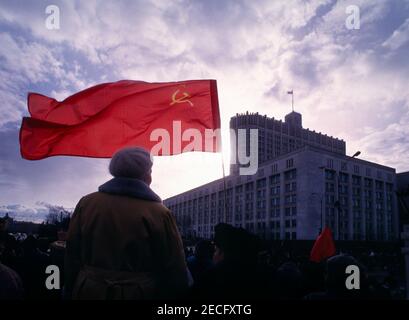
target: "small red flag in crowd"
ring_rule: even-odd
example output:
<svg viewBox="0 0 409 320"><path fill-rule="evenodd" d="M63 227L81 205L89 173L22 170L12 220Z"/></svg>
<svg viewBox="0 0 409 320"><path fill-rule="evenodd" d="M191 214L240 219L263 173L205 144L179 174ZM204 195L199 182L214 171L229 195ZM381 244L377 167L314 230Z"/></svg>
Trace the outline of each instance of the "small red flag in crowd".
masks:
<svg viewBox="0 0 409 320"><path fill-rule="evenodd" d="M336 251L335 245L333 240L332 233L329 227L325 227L321 234L318 237L315 242L311 252L310 255L310 260L318 263L322 261L331 256L335 255Z"/></svg>
<svg viewBox="0 0 409 320"><path fill-rule="evenodd" d="M190 151L201 151L218 152L220 147L220 119L216 80L193 80L163 83L150 83L139 81L123 80L118 82L101 84L79 92L60 102L54 99L35 93L28 94L28 107L31 117L23 118L20 134L20 146L22 157L31 160L36 160L58 155L67 155L102 158L110 157L119 149L126 146L141 146L150 151L158 145L158 141L162 143L157 155L170 155Z"/></svg>

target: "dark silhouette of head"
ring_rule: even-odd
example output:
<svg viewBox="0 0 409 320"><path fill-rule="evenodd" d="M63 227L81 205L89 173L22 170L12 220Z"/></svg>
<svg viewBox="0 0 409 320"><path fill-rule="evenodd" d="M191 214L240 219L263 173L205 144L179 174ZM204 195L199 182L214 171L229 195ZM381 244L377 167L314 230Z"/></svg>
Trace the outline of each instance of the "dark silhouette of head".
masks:
<svg viewBox="0 0 409 320"><path fill-rule="evenodd" d="M236 228L228 224L221 223L215 226L215 236L214 240L216 248L214 259L216 263L222 261L222 260L235 262L243 264L255 264L257 261L257 256L259 248L259 239L254 235L241 228Z"/></svg>
<svg viewBox="0 0 409 320"><path fill-rule="evenodd" d="M214 245L211 241L207 240L201 240L196 244L195 249L195 257L199 260L211 260L213 256L215 249Z"/></svg>
<svg viewBox="0 0 409 320"><path fill-rule="evenodd" d="M365 271L363 267L353 256L340 254L332 257L327 260L326 267L326 284L328 292L335 295L340 298L345 298L352 297L358 295L360 290L348 290L346 286L346 278L351 274L346 273L347 267L351 265L354 265L358 267L360 272L360 281L362 284L365 276Z"/></svg>
<svg viewBox="0 0 409 320"><path fill-rule="evenodd" d="M289 299L300 298L302 295L302 274L300 270L297 265L293 262L286 262L280 266L277 270L275 277L275 285L277 292L277 296L281 299Z"/></svg>
<svg viewBox="0 0 409 320"><path fill-rule="evenodd" d="M24 249L25 253L31 253L35 251L38 247L38 241L33 235L29 235L24 241L22 245L23 249Z"/></svg>
<svg viewBox="0 0 409 320"><path fill-rule="evenodd" d="M5 218L0 218L0 232L5 232L7 227L7 222Z"/></svg>

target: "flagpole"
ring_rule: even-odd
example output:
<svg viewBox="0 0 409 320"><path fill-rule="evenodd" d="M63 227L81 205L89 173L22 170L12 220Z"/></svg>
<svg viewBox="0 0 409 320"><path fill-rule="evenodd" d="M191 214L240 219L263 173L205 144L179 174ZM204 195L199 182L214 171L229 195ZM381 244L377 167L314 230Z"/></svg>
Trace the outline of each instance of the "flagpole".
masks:
<svg viewBox="0 0 409 320"><path fill-rule="evenodd" d="M294 90L292 89L291 91L287 91L287 94L291 94L292 98L292 112L294 112Z"/></svg>
<svg viewBox="0 0 409 320"><path fill-rule="evenodd" d="M221 151L222 163L223 184L224 188L224 202L223 217L222 221L223 223L227 223L227 189L225 171L225 167L224 162L223 151Z"/></svg>
<svg viewBox="0 0 409 320"><path fill-rule="evenodd" d="M294 92L292 89L292 112L294 112Z"/></svg>
<svg viewBox="0 0 409 320"><path fill-rule="evenodd" d="M225 168L223 152L222 143L222 136L221 131L220 129L219 141L217 141L218 143L218 150L220 151L222 168L223 184L224 202L222 218L222 223L227 223L227 186L226 181Z"/></svg>

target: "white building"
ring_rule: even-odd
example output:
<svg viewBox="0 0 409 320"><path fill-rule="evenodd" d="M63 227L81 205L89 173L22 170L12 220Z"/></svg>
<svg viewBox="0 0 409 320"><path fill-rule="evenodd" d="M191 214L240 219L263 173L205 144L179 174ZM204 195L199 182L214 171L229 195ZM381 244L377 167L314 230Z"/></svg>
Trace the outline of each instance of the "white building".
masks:
<svg viewBox="0 0 409 320"><path fill-rule="evenodd" d="M395 169L345 155L345 142L341 140L301 128L301 115L292 112L286 119L286 125L280 124L280 132L275 130L275 123L280 121L270 119L260 115L238 115L230 121L231 128L246 128L246 120L249 127L260 127L259 138L262 131L264 139L259 139L259 166L257 173L251 176L239 176L236 164L231 167L232 174L226 177L226 194L223 178L167 199L164 202L174 213L182 235L209 238L213 236L214 226L223 221L246 229L268 239L299 239L306 240L315 239L321 227L327 225L332 229L335 239L346 240L394 240L398 234L398 220L396 196L396 174ZM272 129L266 130L266 123L272 124ZM298 122L292 122L294 114ZM278 151L271 155L272 150Z"/></svg>

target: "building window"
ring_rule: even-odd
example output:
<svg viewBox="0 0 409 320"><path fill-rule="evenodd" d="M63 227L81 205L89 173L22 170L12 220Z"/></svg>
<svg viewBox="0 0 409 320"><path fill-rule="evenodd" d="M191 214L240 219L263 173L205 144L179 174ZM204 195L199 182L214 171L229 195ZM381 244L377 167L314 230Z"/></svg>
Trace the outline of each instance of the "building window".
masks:
<svg viewBox="0 0 409 320"><path fill-rule="evenodd" d="M326 203L329 205L334 205L335 202L334 197L333 195L326 195Z"/></svg>
<svg viewBox="0 0 409 320"><path fill-rule="evenodd" d="M280 215L280 208L278 207L273 207L275 208L271 208L270 213L270 217L272 218L279 217Z"/></svg>
<svg viewBox="0 0 409 320"><path fill-rule="evenodd" d="M289 145L290 151L294 149L295 149L295 140L293 139L289 139Z"/></svg>
<svg viewBox="0 0 409 320"><path fill-rule="evenodd" d="M372 202L370 200L366 200L365 203L365 208L369 210L372 208Z"/></svg>
<svg viewBox="0 0 409 320"><path fill-rule="evenodd" d="M257 191L257 197L258 199L263 198L265 198L266 194L266 190L265 189L261 189Z"/></svg>
<svg viewBox="0 0 409 320"><path fill-rule="evenodd" d="M340 182L347 183L348 181L348 174L342 173L341 174L340 172L339 177Z"/></svg>
<svg viewBox="0 0 409 320"><path fill-rule="evenodd" d="M276 198L272 198L271 201L271 206L274 207L280 206L280 198L278 197L274 197Z"/></svg>
<svg viewBox="0 0 409 320"><path fill-rule="evenodd" d="M372 180L367 178L365 178L364 183L365 187L367 188L371 188L372 186Z"/></svg>
<svg viewBox="0 0 409 320"><path fill-rule="evenodd" d="M266 186L266 178L261 179L257 180L257 188L265 188Z"/></svg>
<svg viewBox="0 0 409 320"><path fill-rule="evenodd" d="M326 182L326 192L334 192L335 188L335 187L334 183L328 182Z"/></svg>
<svg viewBox="0 0 409 320"><path fill-rule="evenodd" d="M293 195L289 195L285 197L285 204L295 204L296 202L296 196L294 193Z"/></svg>
<svg viewBox="0 0 409 320"><path fill-rule="evenodd" d="M273 164L272 167L272 172L273 174L277 172L278 170L278 164Z"/></svg>
<svg viewBox="0 0 409 320"><path fill-rule="evenodd" d="M296 179L296 169L294 169L292 170L286 171L284 174L285 180L289 180Z"/></svg>
<svg viewBox="0 0 409 320"><path fill-rule="evenodd" d="M281 183L280 182L280 174L276 174L271 176L270 177L270 185L277 184Z"/></svg>
<svg viewBox="0 0 409 320"><path fill-rule="evenodd" d="M361 181L361 177L357 176L352 176L352 183L355 185L360 185Z"/></svg>
<svg viewBox="0 0 409 320"><path fill-rule="evenodd" d="M335 176L335 171L331 170L325 170L325 175L327 180L334 180Z"/></svg>
<svg viewBox="0 0 409 320"><path fill-rule="evenodd" d="M348 171L348 169L347 162L341 162L341 171Z"/></svg>
<svg viewBox="0 0 409 320"><path fill-rule="evenodd" d="M371 173L371 168L366 168L366 176L371 177L372 171Z"/></svg>
<svg viewBox="0 0 409 320"><path fill-rule="evenodd" d="M296 182L292 182L290 183L286 183L285 188L285 192L295 192L296 190Z"/></svg>
<svg viewBox="0 0 409 320"><path fill-rule="evenodd" d="M333 159L327 159L327 167L331 169L333 169Z"/></svg>
<svg viewBox="0 0 409 320"><path fill-rule="evenodd" d="M253 189L253 182L248 182L250 183L246 183L245 188L246 191L252 191Z"/></svg>
<svg viewBox="0 0 409 320"><path fill-rule="evenodd" d="M286 161L286 168L292 168L294 164L293 158L289 159Z"/></svg>
<svg viewBox="0 0 409 320"><path fill-rule="evenodd" d="M271 195L277 196L280 195L280 185L275 186L271 187Z"/></svg>

